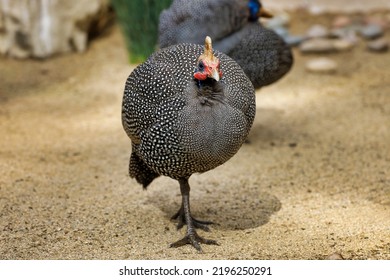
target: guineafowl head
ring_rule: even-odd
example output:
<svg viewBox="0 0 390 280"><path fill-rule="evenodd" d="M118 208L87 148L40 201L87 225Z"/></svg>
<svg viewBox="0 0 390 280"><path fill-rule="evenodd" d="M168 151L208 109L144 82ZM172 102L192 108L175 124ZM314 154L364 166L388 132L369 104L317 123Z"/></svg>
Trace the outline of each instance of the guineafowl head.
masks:
<svg viewBox="0 0 390 280"><path fill-rule="evenodd" d="M205 40L205 42L204 53L199 56L197 63L197 67L194 74L194 78L198 80L204 80L208 78L211 78L217 81L219 81L222 76L222 72L220 69L220 62L218 58L214 56L212 48L212 43L211 39L208 35Z"/></svg>
<svg viewBox="0 0 390 280"><path fill-rule="evenodd" d="M248 4L249 12L249 21L256 21L261 17L269 18L273 15L266 10L265 10L259 0L249 0Z"/></svg>

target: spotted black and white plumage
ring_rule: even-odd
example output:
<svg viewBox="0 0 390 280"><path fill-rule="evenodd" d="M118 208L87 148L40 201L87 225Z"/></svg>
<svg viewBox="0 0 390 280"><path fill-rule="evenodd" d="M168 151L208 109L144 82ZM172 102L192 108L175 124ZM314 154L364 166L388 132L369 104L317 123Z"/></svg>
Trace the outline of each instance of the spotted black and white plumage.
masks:
<svg viewBox="0 0 390 280"><path fill-rule="evenodd" d="M202 44L205 37L210 36L215 42L240 29L246 24L249 13L246 1L240 0L174 0L169 8L162 11L159 20L159 46L162 48L180 43L191 43Z"/></svg>
<svg viewBox="0 0 390 280"><path fill-rule="evenodd" d="M207 229L208 223L191 218L189 207L189 191L188 178L194 173L201 173L215 168L230 159L239 149L246 139L254 119L256 110L254 89L251 83L238 64L223 53L215 51L214 56L219 59L222 77L219 81L208 78L202 81L193 78L198 63L198 59L204 50L203 46L192 44L179 44L158 51L131 73L126 82L123 100L122 113L123 126L132 143L129 171L130 175L146 188L155 178L161 175L168 176L179 181L183 200L181 208L173 218L179 218L178 228L187 223L187 236L170 246L177 247L190 242L196 249L201 250L199 243L216 244L213 240L204 239L198 236L194 228Z"/></svg>
<svg viewBox="0 0 390 280"><path fill-rule="evenodd" d="M203 51L203 46L191 44L181 44L164 49L151 56L147 61L135 69L127 80L124 93L122 117L124 129L132 141L133 154L141 160L156 174L166 175L175 179L182 177L188 177L195 172L204 172L214 168L225 162L236 153L246 138L253 121L255 114L254 90L248 79L237 64L223 53L215 52L215 56L220 59L223 76L219 82L213 82L212 86L206 86L199 88L193 74L198 58ZM130 165L130 176L137 178L141 171L136 167Z"/></svg>
<svg viewBox="0 0 390 280"><path fill-rule="evenodd" d="M243 69L253 84L255 88L260 88L271 84L277 81L289 72L293 64L293 58L291 48L286 44L284 40L273 31L264 27L258 22L248 22L243 28L219 41L214 44L215 49L219 50L227 54L235 60Z"/></svg>
<svg viewBox="0 0 390 280"><path fill-rule="evenodd" d="M291 68L293 64L293 58L291 49L280 36L273 31L266 28L259 22L257 13L262 6L260 2L255 0L174 0L171 6L161 13L159 23L159 47L164 47L175 44L187 42L201 44L206 34L212 34L214 41L214 48L226 54L235 60L243 69L256 89L273 83L283 77Z"/></svg>

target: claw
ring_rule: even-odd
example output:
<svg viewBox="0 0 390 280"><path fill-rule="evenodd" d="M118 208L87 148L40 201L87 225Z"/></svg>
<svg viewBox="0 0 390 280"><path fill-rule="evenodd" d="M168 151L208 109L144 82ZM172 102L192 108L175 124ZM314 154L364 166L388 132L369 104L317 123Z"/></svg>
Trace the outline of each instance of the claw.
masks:
<svg viewBox="0 0 390 280"><path fill-rule="evenodd" d="M219 245L219 243L217 241L209 239L207 239L200 237L195 231L192 233L187 233L185 237L171 244L170 245L171 248L175 248L183 246L189 244L191 245L200 252L204 252L203 251L199 243L210 245Z"/></svg>
<svg viewBox="0 0 390 280"><path fill-rule="evenodd" d="M187 227L187 234L181 239L171 244L170 243L170 247L179 247L188 244L192 245L198 252L202 252L202 247L201 249L200 243L204 244L213 245L219 245L217 241L203 238L198 235L195 229L199 228L206 231L209 231L208 225L213 223L211 222L198 220L193 218L191 214L190 209L189 197L190 187L188 183L188 178L183 178L178 180L180 185L180 188L182 196L182 204L179 210L176 214L172 216L172 219L179 219L177 227L178 229L182 228L186 223Z"/></svg>

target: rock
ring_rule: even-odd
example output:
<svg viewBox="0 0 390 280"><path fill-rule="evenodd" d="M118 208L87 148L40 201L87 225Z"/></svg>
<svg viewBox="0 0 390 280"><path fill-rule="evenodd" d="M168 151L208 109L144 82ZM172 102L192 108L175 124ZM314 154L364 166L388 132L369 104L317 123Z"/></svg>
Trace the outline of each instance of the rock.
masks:
<svg viewBox="0 0 390 280"><path fill-rule="evenodd" d="M318 24L316 24L309 28L309 29L306 34L308 38L321 38L328 37L329 35L329 33L328 28L322 25Z"/></svg>
<svg viewBox="0 0 390 280"><path fill-rule="evenodd" d="M368 39L374 39L379 37L383 35L383 29L380 25L376 24L369 24L364 26L360 29L360 33L363 38Z"/></svg>
<svg viewBox="0 0 390 280"><path fill-rule="evenodd" d="M367 47L369 51L374 52L387 52L389 48L389 43L386 39L382 38L380 38L375 40L374 40L367 43Z"/></svg>
<svg viewBox="0 0 390 280"><path fill-rule="evenodd" d="M350 17L343 15L339 16L338 16L333 20L332 25L333 28L342 28L347 26L351 24L352 22Z"/></svg>
<svg viewBox="0 0 390 280"><path fill-rule="evenodd" d="M339 38L348 41L353 44L354 44L358 43L359 39L357 32L355 29L356 28L343 27L345 28L336 28L330 31L330 37L335 38Z"/></svg>
<svg viewBox="0 0 390 280"><path fill-rule="evenodd" d="M334 60L324 57L319 57L321 58L316 58L308 61L306 64L306 68L309 72L318 73L322 73L331 74L336 72L338 67L336 62Z"/></svg>
<svg viewBox="0 0 390 280"><path fill-rule="evenodd" d="M37 0L33 1L25 0L4 0L0 2L0 22L2 22L0 37L0 53L14 57L21 58L33 57L40 58L48 57L55 54L73 51L83 52L87 46L88 33L93 23L99 20L101 15L105 12L108 14L108 10L109 0L103 0L79 1L78 0L58 1Z"/></svg>
<svg viewBox="0 0 390 280"><path fill-rule="evenodd" d="M296 35L288 35L284 37L284 41L290 46L297 46L301 44L306 38L304 36Z"/></svg>
<svg viewBox="0 0 390 280"><path fill-rule="evenodd" d="M276 27L272 29L273 31L281 37L283 38L287 37L289 33L288 29L284 28L286 27L279 26L281 27Z"/></svg>
<svg viewBox="0 0 390 280"><path fill-rule="evenodd" d="M347 35L348 31L347 32L346 28L335 28L331 30L330 31L330 37L333 38L343 38Z"/></svg>
<svg viewBox="0 0 390 280"><path fill-rule="evenodd" d="M332 40L328 39L317 38L315 39L311 39L303 42L300 46L300 51L303 53L328 53L336 51L336 49L334 45Z"/></svg>
<svg viewBox="0 0 390 280"><path fill-rule="evenodd" d="M332 40L334 46L337 51L346 51L350 50L354 47L354 43L351 42L351 41L344 39L334 39L336 40Z"/></svg>
<svg viewBox="0 0 390 280"><path fill-rule="evenodd" d="M383 17L384 16L375 15L371 16L369 16L365 17L364 22L369 25L377 25L381 27L384 30L389 28L389 24L390 22Z"/></svg>
<svg viewBox="0 0 390 280"><path fill-rule="evenodd" d="M302 53L328 53L342 51L346 51L352 49L355 45L354 43L346 39L330 39L319 38L315 39L310 39L305 41L300 45L300 49Z"/></svg>

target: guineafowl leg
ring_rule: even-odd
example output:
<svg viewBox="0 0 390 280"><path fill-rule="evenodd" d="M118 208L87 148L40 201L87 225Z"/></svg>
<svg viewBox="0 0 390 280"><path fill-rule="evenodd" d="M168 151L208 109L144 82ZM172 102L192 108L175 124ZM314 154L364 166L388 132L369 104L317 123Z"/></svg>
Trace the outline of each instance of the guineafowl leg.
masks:
<svg viewBox="0 0 390 280"><path fill-rule="evenodd" d="M186 223L184 211L184 207L183 202L180 208L176 214L171 217L171 219L178 219L177 229L181 229ZM210 230L208 226L209 225L214 223L210 221L204 221L196 219L191 215L191 220L192 218L193 225L195 228L199 228L205 231L210 231Z"/></svg>
<svg viewBox="0 0 390 280"><path fill-rule="evenodd" d="M178 228L182 227L184 223L187 225L187 232L184 238L179 240L175 242L170 245L172 247L179 247L187 244L191 244L194 247L199 251L203 251L200 246L199 243L207 244L211 244L218 245L218 244L215 240L211 240L200 237L197 233L195 229L195 223L199 228L201 224L201 228L204 227L208 228L206 224L208 224L211 222L206 222L195 220L191 217L190 208L189 197L190 187L188 182L188 178L183 179L179 179L180 188L182 197L182 206L179 211L175 216L179 217L179 223ZM183 221L183 215L184 217L184 222Z"/></svg>

